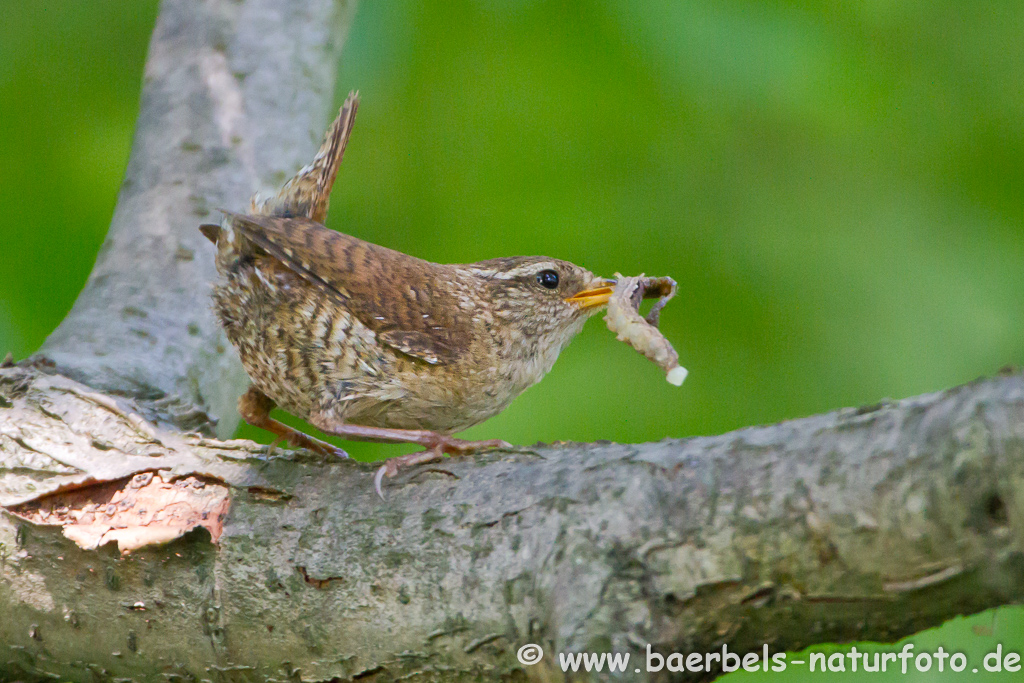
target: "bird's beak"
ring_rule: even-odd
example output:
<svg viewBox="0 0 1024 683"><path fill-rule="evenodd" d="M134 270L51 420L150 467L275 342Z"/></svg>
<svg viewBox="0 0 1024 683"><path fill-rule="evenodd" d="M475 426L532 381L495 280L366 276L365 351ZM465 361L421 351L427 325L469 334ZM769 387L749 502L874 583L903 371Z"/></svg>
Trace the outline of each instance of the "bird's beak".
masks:
<svg viewBox="0 0 1024 683"><path fill-rule="evenodd" d="M580 292L573 296L566 299L567 302L575 304L584 309L588 309L601 306L606 305L611 297L616 280L610 279L604 279L600 281L600 285Z"/></svg>

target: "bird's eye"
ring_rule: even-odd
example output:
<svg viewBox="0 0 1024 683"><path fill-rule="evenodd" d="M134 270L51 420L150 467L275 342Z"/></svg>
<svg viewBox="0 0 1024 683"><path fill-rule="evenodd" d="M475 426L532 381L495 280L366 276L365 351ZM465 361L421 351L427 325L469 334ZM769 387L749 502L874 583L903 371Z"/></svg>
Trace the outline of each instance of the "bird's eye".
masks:
<svg viewBox="0 0 1024 683"><path fill-rule="evenodd" d="M553 270L543 270L538 273L536 277L538 283L548 289L556 289L559 283L559 275Z"/></svg>

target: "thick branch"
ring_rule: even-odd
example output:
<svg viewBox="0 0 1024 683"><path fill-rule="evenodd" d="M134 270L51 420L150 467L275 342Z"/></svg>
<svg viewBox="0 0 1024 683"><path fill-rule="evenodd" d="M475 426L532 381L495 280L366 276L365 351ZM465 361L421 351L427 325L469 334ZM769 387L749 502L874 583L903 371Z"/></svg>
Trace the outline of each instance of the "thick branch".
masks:
<svg viewBox="0 0 1024 683"><path fill-rule="evenodd" d="M130 405L113 412L82 397L67 381L15 367L0 374L0 466L10 474L0 485L8 511L39 492L82 481L91 463L122 463L116 477L167 466L184 452L197 470L231 484L231 506L218 547L202 532L119 559L115 552L81 551L56 530L5 516L0 529L5 555L0 592L0 639L18 654L1 674L20 668L84 681L88 674L75 661L87 661L110 676L211 678L218 671L244 672L247 679L345 680L372 671L396 677L422 671L426 680L480 680L519 669L514 653L524 642L542 643L550 661L556 651L628 651L637 663L647 642L664 651L757 650L767 642L772 652L849 639L890 641L952 617L1024 599L1024 377L1006 376L927 396L710 437L637 445L570 445L451 461L431 472L413 471L390 482L386 504L372 493L372 467L348 462L317 462L189 437L169 448L158 437L132 438ZM108 433L107 441L72 462L58 444L94 441ZM526 672L542 681L543 664Z"/></svg>
<svg viewBox="0 0 1024 683"><path fill-rule="evenodd" d="M353 4L344 0L305 0L298 6L285 0L164 0L150 46L132 153L111 226L87 284L69 315L45 343L40 353L56 362L63 372L99 389L126 396L164 400L163 408L190 428L203 423L191 406L199 406L221 422L221 434L230 434L238 420L234 405L247 380L209 311L209 285L215 274L212 248L196 229L201 220L219 220L212 212L219 207L241 210L255 190L273 191L310 158L327 123L339 53Z"/></svg>

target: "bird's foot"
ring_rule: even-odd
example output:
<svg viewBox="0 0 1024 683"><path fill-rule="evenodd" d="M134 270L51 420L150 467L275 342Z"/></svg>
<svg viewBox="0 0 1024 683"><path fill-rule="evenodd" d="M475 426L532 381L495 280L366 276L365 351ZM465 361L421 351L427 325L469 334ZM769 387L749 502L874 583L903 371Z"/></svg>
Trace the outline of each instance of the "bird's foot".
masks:
<svg viewBox="0 0 1024 683"><path fill-rule="evenodd" d="M251 386L240 398L238 404L239 413L247 423L275 434L276 438L267 451L271 452L278 441L283 439L295 448L306 449L325 457L348 458L348 454L343 450L333 445L313 437L269 417L270 412L275 406L274 402L255 387Z"/></svg>
<svg viewBox="0 0 1024 683"><path fill-rule="evenodd" d="M349 457L348 453L340 448L299 431L284 427L292 431L279 434L267 447L268 456L273 454L275 449L282 441L297 449L304 449L326 458L331 458L335 457L345 459Z"/></svg>
<svg viewBox="0 0 1024 683"><path fill-rule="evenodd" d="M423 443L427 450L417 452L394 458L388 459L377 471L374 478L374 487L379 497L383 500L382 486L383 478L396 476L400 469L441 460L444 454L457 455L467 455L480 451L495 448L512 448L511 444L502 440L468 441L441 434L436 434L428 441Z"/></svg>
<svg viewBox="0 0 1024 683"><path fill-rule="evenodd" d="M335 457L344 459L349 457L348 453L342 449L322 440L318 439L296 430L292 430L291 434L282 435L287 442L294 447L308 450L325 457Z"/></svg>

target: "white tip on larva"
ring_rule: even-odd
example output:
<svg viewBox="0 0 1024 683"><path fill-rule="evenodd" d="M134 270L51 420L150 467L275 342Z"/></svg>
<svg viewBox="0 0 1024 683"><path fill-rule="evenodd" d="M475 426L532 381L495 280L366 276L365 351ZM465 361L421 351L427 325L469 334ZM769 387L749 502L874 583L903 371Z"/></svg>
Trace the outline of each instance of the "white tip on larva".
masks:
<svg viewBox="0 0 1024 683"><path fill-rule="evenodd" d="M688 372L683 366L677 366L667 373L666 378L669 383L675 386L681 386L688 374Z"/></svg>

